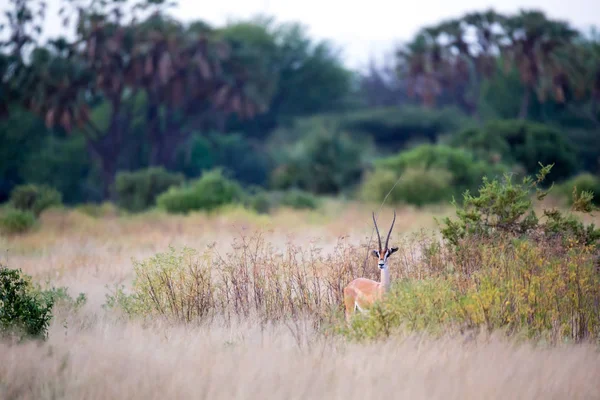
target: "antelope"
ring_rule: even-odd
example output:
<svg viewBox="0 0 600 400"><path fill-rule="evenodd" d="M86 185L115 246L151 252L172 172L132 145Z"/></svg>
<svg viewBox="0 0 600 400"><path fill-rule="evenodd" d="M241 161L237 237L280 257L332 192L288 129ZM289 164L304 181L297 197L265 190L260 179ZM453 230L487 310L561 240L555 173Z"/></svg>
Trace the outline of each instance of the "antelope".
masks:
<svg viewBox="0 0 600 400"><path fill-rule="evenodd" d="M346 319L349 323L352 316L355 311L366 312L371 305L376 301L380 299L389 291L391 281L388 265L389 256L398 250L398 247L388 247L390 237L396 218L396 213L394 209L394 215L392 223L385 242L385 247L383 247L374 212L373 213L373 220L378 239L379 246L377 250L372 250L371 254L378 258L378 266L380 270L380 282L364 278L357 278L352 281L343 290L346 315Z"/></svg>

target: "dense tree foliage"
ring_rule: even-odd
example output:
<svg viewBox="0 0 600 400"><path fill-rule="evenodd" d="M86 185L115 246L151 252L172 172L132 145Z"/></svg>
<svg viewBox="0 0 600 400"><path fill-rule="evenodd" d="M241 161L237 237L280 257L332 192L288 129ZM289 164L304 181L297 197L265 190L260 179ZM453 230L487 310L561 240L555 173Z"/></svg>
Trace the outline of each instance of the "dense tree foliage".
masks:
<svg viewBox="0 0 600 400"><path fill-rule="evenodd" d="M63 0L60 15L65 26L61 36L42 40L47 11L42 0L8 0L3 15L0 49L0 201L6 201L14 187L27 183L48 185L59 191L66 204L92 201L134 199L136 211L152 205L166 185L151 186L152 171L176 175L178 184L195 179L216 168L245 187L258 185L268 189L300 189L320 194L354 193L359 182L364 199L376 199L378 191L400 179L402 190L414 192L422 181L437 189L417 196L397 196L398 201L421 203L472 186L471 180L452 168L463 164L463 171L496 171L509 169L533 173L540 163L554 164L551 179L562 181L584 173L598 176L600 156L600 34L579 32L566 21L553 20L537 9L507 15L491 10L477 11L426 26L382 63L371 61L366 71L351 71L343 65L337 48L327 41L314 41L300 23L279 23L265 16L213 26L203 21L184 23L169 16L170 2L162 0ZM450 173L454 187L446 189L444 175ZM134 182L124 183L128 171L136 171ZM378 188L365 196L366 187Z"/></svg>

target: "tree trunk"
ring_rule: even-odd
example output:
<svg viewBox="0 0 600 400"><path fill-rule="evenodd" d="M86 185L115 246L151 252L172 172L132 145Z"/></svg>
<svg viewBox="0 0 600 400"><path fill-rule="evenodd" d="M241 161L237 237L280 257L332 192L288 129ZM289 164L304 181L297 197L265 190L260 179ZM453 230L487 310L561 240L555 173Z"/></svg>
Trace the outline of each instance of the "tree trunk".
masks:
<svg viewBox="0 0 600 400"><path fill-rule="evenodd" d="M160 127L160 121L158 113L158 106L152 103L148 108L147 113L148 131L150 143L149 166L159 166L161 162L162 133Z"/></svg>
<svg viewBox="0 0 600 400"><path fill-rule="evenodd" d="M117 171L117 163L115 158L111 157L103 157L101 164L102 190L103 198L108 199L112 201L116 200L116 194L113 189L113 185Z"/></svg>
<svg viewBox="0 0 600 400"><path fill-rule="evenodd" d="M113 112L107 132L103 132L90 122L87 127L88 129L84 131L86 138L88 152L96 159L99 165L102 184L102 194L104 199L115 200L115 194L112 188L117 170L122 148L124 133L129 129L129 119L124 117L120 111L120 99L113 100Z"/></svg>
<svg viewBox="0 0 600 400"><path fill-rule="evenodd" d="M525 120L527 118L529 109L531 94L531 90L527 87L521 101L520 109L519 113L519 117L517 117L521 120Z"/></svg>
<svg viewBox="0 0 600 400"><path fill-rule="evenodd" d="M190 136L182 130L175 118L173 111L169 110L165 115L164 125L155 111L151 112L153 119L150 126L149 133L151 144L150 165L155 166L161 166L171 170L176 168L177 152L182 144Z"/></svg>
<svg viewBox="0 0 600 400"><path fill-rule="evenodd" d="M100 173L102 196L103 199L107 199L114 200L114 194L112 190L112 187L116 173L117 167L117 157L105 151L101 145L100 141L87 137L87 149L91 156L96 159L100 169Z"/></svg>
<svg viewBox="0 0 600 400"><path fill-rule="evenodd" d="M177 160L178 151L181 145L185 142L189 135L183 130L181 124L176 120L173 110L168 111L166 118L165 130L163 134L163 140L161 149L162 153L162 161L164 166L168 169L175 169Z"/></svg>

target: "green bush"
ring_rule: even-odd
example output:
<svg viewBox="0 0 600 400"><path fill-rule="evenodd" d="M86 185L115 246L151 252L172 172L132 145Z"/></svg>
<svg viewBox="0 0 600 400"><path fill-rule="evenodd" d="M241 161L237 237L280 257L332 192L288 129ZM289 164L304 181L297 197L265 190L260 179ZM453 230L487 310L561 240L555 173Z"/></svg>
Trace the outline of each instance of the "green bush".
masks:
<svg viewBox="0 0 600 400"><path fill-rule="evenodd" d="M157 196L174 186L180 186L184 181L184 175L177 173L171 173L167 171L162 167L152 167L132 172L119 172L116 176L115 185L118 203L119 206L131 212L139 212L147 209L155 205Z"/></svg>
<svg viewBox="0 0 600 400"><path fill-rule="evenodd" d="M498 240L493 242L471 242L469 257L461 258L454 254L455 270L441 275L395 282L388 296L373 308L369 314L355 318L345 332L351 338L360 340L384 337L403 331L427 333L437 335L452 331L476 331L483 329L489 332L501 331L509 335L541 340L556 344L566 341L600 340L600 316L597 311L597 305L600 300L600 276L596 271L596 256L587 249L579 247L565 254L557 254L550 243L537 244L531 241Z"/></svg>
<svg viewBox="0 0 600 400"><path fill-rule="evenodd" d="M204 171L216 168L221 168L236 180L242 183L258 185L264 185L267 181L270 173L271 165L270 155L262 148L242 134L236 133L227 134L219 133L211 133L204 135L196 134L191 137L187 145L178 153L178 170L182 171L187 177L197 177Z"/></svg>
<svg viewBox="0 0 600 400"><path fill-rule="evenodd" d="M10 202L14 208L24 211L31 211L36 218L45 210L54 206L60 206L62 203L62 195L56 190L46 185L25 184L15 187L11 193Z"/></svg>
<svg viewBox="0 0 600 400"><path fill-rule="evenodd" d="M420 145L409 150L401 152L399 154L381 159L376 162L376 174L381 174L381 170L388 170L394 173L397 179L409 169L413 170L405 181L406 190L415 186L409 181L419 179L416 175L423 174L423 178L434 184L436 189L430 194L419 194L415 197L433 198L437 192L440 196L438 201L449 197L445 195L448 190L450 195L461 193L467 190L476 190L484 176L492 177L498 175L508 169L503 165L493 165L477 159L471 152L464 150L443 145ZM448 184L452 188L453 192L443 187L441 180L434 176L441 171ZM395 193L406 200L407 194L402 195L399 188ZM384 198L372 196L372 200L380 201ZM385 191L384 195L392 188L393 182ZM426 192L427 188L418 189ZM391 180L389 173L386 179ZM423 173L431 169L431 173ZM414 182L417 186L419 182Z"/></svg>
<svg viewBox="0 0 600 400"><path fill-rule="evenodd" d="M296 189L292 189L287 191L275 191L269 192L261 190L255 191L246 197L246 204L249 208L254 210L259 213L269 213L272 209L280 207L287 207L295 209L317 209L320 203L318 198L311 193Z"/></svg>
<svg viewBox="0 0 600 400"><path fill-rule="evenodd" d="M429 169L408 167L399 177L394 171L383 169L377 169L369 174L364 180L361 186L360 193L362 199L371 202L381 202L390 191L389 196L386 201L390 203L403 203L412 204L418 206L445 201L451 201L454 190L451 185L452 179L452 174L448 171L435 168Z"/></svg>
<svg viewBox="0 0 600 400"><path fill-rule="evenodd" d="M0 336L33 337L43 338L47 336L47 331L52 315L53 299L48 297L44 297L33 285L29 276L25 274L20 270L10 269L0 264Z"/></svg>
<svg viewBox="0 0 600 400"><path fill-rule="evenodd" d="M134 262L135 276L131 294L126 294L120 286L111 294L107 294L105 308L120 308L131 317L137 316L141 317L160 316L181 322L191 322L207 316L213 311L214 303L214 289L211 280L211 270L210 256L206 254L200 254L195 250L188 248L177 251L171 246L168 252L158 254L146 260Z"/></svg>
<svg viewBox="0 0 600 400"><path fill-rule="evenodd" d="M293 189L283 192L280 201L280 205L296 209L314 209L318 208L319 204L318 198L310 193L300 190L296 189Z"/></svg>
<svg viewBox="0 0 600 400"><path fill-rule="evenodd" d="M507 164L517 163L523 166L528 174L535 174L538 168L538 162L546 165L554 163L553 176L557 181L571 176L577 169L577 150L566 138L561 132L549 126L534 122L518 120L499 120L487 123L482 129L467 129L461 132L453 138L452 143L457 146L463 147L491 160L498 160Z"/></svg>
<svg viewBox="0 0 600 400"><path fill-rule="evenodd" d="M461 112L454 108L433 109L428 107L412 106L404 106L402 107L382 107L356 110L339 113L322 114L294 120L295 128L292 132L286 131L280 133L290 137L291 132L293 139L299 139L307 132L312 131L314 126L328 125L349 133L355 138L370 137L379 148L394 152L405 147L411 143L436 141L440 136L454 132L469 125L472 121Z"/></svg>
<svg viewBox="0 0 600 400"><path fill-rule="evenodd" d="M360 180L364 167L364 161L369 149L365 144L351 138L347 134L343 134L335 130L335 128L322 125L317 125L310 128L299 140L290 147L277 146L272 152L278 156L279 165L273 172L271 179L271 185L274 189L283 190L294 188L319 194L336 194Z"/></svg>
<svg viewBox="0 0 600 400"><path fill-rule="evenodd" d="M600 341L600 316L597 305L600 301L600 275L598 271L598 260L600 256L600 232L593 224L585 225L574 217L552 209L543 211L544 218L537 217L532 198L533 193L541 200L549 191L539 188L552 167L545 166L534 179L528 176L516 184L508 174L502 179L485 180L476 195L465 193L465 202L456 208L457 219L445 218L441 233L444 240L420 254L418 273L393 284L392 290L365 315L358 315L343 332L355 339L367 339L387 336L401 330L443 333L449 330L478 330L482 328L490 332L499 330L511 335L517 335L557 343L565 341ZM573 203L576 211L589 211L590 196L582 196Z"/></svg>
<svg viewBox="0 0 600 400"><path fill-rule="evenodd" d="M475 196L465 192L462 206L457 206L457 220L452 220L448 217L444 219L445 225L442 229L442 235L448 242L455 246L460 246L461 241L474 237L480 239L486 239L507 235L518 238L528 237L559 238L563 244L571 240L583 245L596 245L600 236L600 230L596 229L594 223L586 226L572 215L565 215L557 210L544 210L544 223L540 222L541 218L534 212L532 196L535 194L540 200L550 193L539 188L552 168L552 165L543 167L535 179L530 176L525 176L521 182L514 183L510 175L505 175L502 180L496 179L490 180L484 177L483 184ZM575 199L573 206L576 211L590 211L591 197L582 196Z"/></svg>
<svg viewBox="0 0 600 400"><path fill-rule="evenodd" d="M589 192L593 193L593 204L600 205L600 178L590 173L582 173L564 182L557 187L557 192L568 198L571 204L573 201L572 195L575 188L577 189L577 193L579 196L583 192Z"/></svg>
<svg viewBox="0 0 600 400"><path fill-rule="evenodd" d="M247 207L255 211L260 214L268 214L275 205L274 201L272 197L267 191L261 191L250 195L247 197L246 202Z"/></svg>
<svg viewBox="0 0 600 400"><path fill-rule="evenodd" d="M8 207L0 212L0 232L7 234L15 234L24 233L30 230L35 225L36 221L34 214L30 211L19 210L12 207Z"/></svg>
<svg viewBox="0 0 600 400"><path fill-rule="evenodd" d="M63 202L70 204L77 204L93 193L90 186L94 178L92 174L94 161L86 150L86 139L81 135L72 135L65 138L58 138L54 135L48 134L45 138L38 151L28 154L21 168L20 175L25 182L37 184L46 184L58 190L62 195Z"/></svg>
<svg viewBox="0 0 600 400"><path fill-rule="evenodd" d="M405 106L399 109L398 107L367 109L345 114L341 117L339 123L341 128L350 132L366 134L372 136L377 144L385 148L399 149L411 142L436 141L441 135L455 131L469 122L466 116L456 109L451 108L437 109L422 107Z"/></svg>
<svg viewBox="0 0 600 400"><path fill-rule="evenodd" d="M41 298L47 303L56 306L61 306L74 311L78 310L86 304L87 298L85 294L81 292L75 299L70 295L67 287L51 287L48 289L40 291Z"/></svg>
<svg viewBox="0 0 600 400"><path fill-rule="evenodd" d="M199 210L210 211L215 209L221 206L242 201L244 196L243 190L239 183L224 176L219 169L206 172L197 180L184 187L173 187L166 192L157 197L157 202L158 206L171 213L186 213Z"/></svg>

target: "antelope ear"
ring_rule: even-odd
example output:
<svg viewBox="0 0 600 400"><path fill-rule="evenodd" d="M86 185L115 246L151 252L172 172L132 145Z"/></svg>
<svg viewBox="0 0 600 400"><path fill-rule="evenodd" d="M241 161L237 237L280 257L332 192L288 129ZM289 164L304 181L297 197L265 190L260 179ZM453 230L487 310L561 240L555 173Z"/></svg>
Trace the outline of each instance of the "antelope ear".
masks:
<svg viewBox="0 0 600 400"><path fill-rule="evenodd" d="M397 251L398 249L398 247L392 247L390 250L390 255Z"/></svg>
<svg viewBox="0 0 600 400"><path fill-rule="evenodd" d="M372 250L371 253L373 256L379 258L379 251L377 250Z"/></svg>

